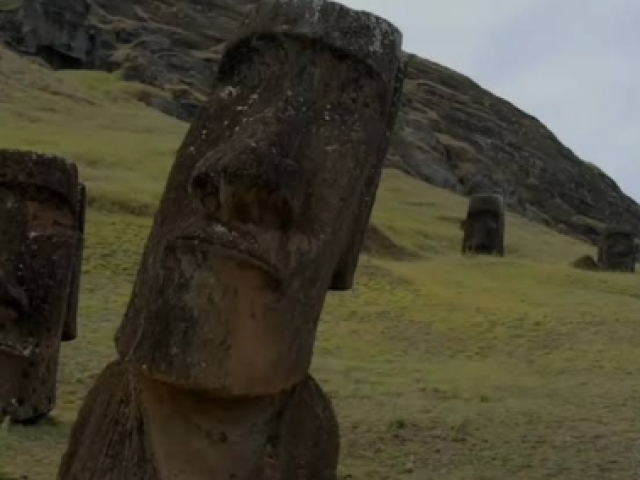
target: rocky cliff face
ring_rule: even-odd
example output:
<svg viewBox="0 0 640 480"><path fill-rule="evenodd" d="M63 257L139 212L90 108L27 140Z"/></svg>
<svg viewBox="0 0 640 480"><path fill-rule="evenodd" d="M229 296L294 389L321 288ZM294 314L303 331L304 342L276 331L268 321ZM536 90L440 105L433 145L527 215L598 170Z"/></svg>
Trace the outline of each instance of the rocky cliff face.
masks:
<svg viewBox="0 0 640 480"><path fill-rule="evenodd" d="M255 0L194 0L177 2L173 0L137 0L131 1L93 0L93 8L90 20L111 42L104 42L100 50L100 68L121 70L125 80L135 80L160 88L168 93L174 101L170 104L162 104L161 109L167 113L187 121L204 100L211 85L225 40L233 34L235 27L247 13Z"/></svg>
<svg viewBox="0 0 640 480"><path fill-rule="evenodd" d="M640 208L606 175L596 167L579 159L536 119L487 91L463 75L417 56L410 56L404 101L388 161L388 166L400 169L429 183L467 195L482 192L501 192L511 210L566 233L592 240L596 238L603 223L613 223L628 226L640 235ZM71 62L50 61L52 51L78 61L86 68L120 70L125 79L141 81L164 90L171 101L148 102L171 115L188 121L205 98L225 41L232 35L236 26L256 0L132 0L48 0L3 0L21 3L20 15L8 16L0 7L0 31L10 44L40 55L58 67L76 66Z"/></svg>
<svg viewBox="0 0 640 480"><path fill-rule="evenodd" d="M87 21L91 8L88 0L6 0L5 8L0 8L0 36L9 44L23 53L40 56L53 66L59 68L80 68L93 64L95 35Z"/></svg>
<svg viewBox="0 0 640 480"><path fill-rule="evenodd" d="M594 165L583 161L564 145L538 120L484 89L468 78L447 68L416 56L411 56L405 88L404 105L401 111L389 160L390 164L428 182L466 195L485 192L503 194L509 209L564 232L593 240L598 236L601 225L608 222L631 226L638 234L640 225L640 209L636 202L624 194L614 181Z"/></svg>

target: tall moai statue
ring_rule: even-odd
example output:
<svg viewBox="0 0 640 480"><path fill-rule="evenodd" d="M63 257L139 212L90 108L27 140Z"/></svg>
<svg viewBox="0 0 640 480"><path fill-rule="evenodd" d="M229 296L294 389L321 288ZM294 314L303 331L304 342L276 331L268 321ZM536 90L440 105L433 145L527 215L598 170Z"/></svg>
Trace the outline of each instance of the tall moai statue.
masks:
<svg viewBox="0 0 640 480"><path fill-rule="evenodd" d="M610 271L635 272L637 255L637 249L633 232L628 228L617 226L608 226L603 229L599 243L598 248L597 262L600 269Z"/></svg>
<svg viewBox="0 0 640 480"><path fill-rule="evenodd" d="M85 187L79 183L76 165L61 158L24 151L0 150L0 420L8 417L17 423L34 424L45 418L55 406L58 363L61 342L73 340L76 336L76 320L83 241L85 198Z"/></svg>
<svg viewBox="0 0 640 480"><path fill-rule="evenodd" d="M119 358L104 369L84 401L59 470L58 480L211 479L260 480L335 480L339 451L339 429L331 402L309 373L317 326L328 290L350 290L376 193L402 89L401 33L384 19L323 0L262 0L242 27L240 36L226 47L209 100L199 112L177 154L140 265L129 306L115 339Z"/></svg>
<svg viewBox="0 0 640 480"><path fill-rule="evenodd" d="M471 196L466 217L461 223L461 228L464 232L462 243L462 254L471 253L504 256L504 240L505 216L503 198L496 194L479 194Z"/></svg>

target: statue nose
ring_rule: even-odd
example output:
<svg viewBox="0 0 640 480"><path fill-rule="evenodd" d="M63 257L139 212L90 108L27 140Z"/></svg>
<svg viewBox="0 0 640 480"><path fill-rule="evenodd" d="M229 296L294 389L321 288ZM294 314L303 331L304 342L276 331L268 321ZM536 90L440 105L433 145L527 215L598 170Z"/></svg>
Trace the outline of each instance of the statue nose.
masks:
<svg viewBox="0 0 640 480"><path fill-rule="evenodd" d="M268 155L261 152L249 151L245 153L233 155L233 158L205 161L197 167L191 181L191 193L208 214L225 223L238 223L259 225L279 229L289 229L300 211L303 194L301 168L292 161L278 157L272 153Z"/></svg>

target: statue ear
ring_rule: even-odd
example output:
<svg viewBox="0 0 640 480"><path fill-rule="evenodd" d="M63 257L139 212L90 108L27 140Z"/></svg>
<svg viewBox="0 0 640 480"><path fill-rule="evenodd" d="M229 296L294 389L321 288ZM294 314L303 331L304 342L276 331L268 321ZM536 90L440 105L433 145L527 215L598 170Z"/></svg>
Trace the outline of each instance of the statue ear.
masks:
<svg viewBox="0 0 640 480"><path fill-rule="evenodd" d="M353 239L347 253L340 263L338 269L334 272L329 289L333 291L346 291L351 289L353 285L355 272L356 269L361 247L356 247L357 242Z"/></svg>
<svg viewBox="0 0 640 480"><path fill-rule="evenodd" d="M400 107L402 95L402 89L409 58L413 55L403 55L399 62L394 83L392 95L390 99L390 106L385 138L380 147L381 155L375 159L365 180L361 194L361 201L353 222L351 226L351 233L347 239L345 248L333 275L329 289L335 291L346 291L352 288L356 269L369 222L382 171L382 167L389 147L390 139Z"/></svg>
<svg viewBox="0 0 640 480"><path fill-rule="evenodd" d="M87 197L86 199L86 188L84 184L79 183L77 189L78 196L77 199L77 228L80 235L78 239L78 250L76 253L75 263L68 294L67 313L63 324L62 341L67 342L77 339L77 320L78 300L84 243L84 235Z"/></svg>

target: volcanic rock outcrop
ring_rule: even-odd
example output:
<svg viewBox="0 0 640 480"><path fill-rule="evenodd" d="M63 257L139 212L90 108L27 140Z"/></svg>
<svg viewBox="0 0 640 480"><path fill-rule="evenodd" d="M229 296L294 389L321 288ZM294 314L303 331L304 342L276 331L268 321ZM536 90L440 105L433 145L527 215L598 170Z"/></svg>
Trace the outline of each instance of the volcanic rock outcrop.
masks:
<svg viewBox="0 0 640 480"><path fill-rule="evenodd" d="M607 226L602 233L597 254L597 262L600 269L604 270L626 272L635 272L637 249L633 233L630 229L616 226Z"/></svg>
<svg viewBox="0 0 640 480"><path fill-rule="evenodd" d="M481 193L501 193L507 208L530 219L595 244L599 241L601 228L608 223L628 226L636 235L640 235L640 206L619 189L617 184L597 167L580 159L535 118L487 91L470 79L443 66L414 55L409 55L403 103L387 160L387 166L400 169L429 183L466 195ZM146 103L178 118L189 120L204 102L215 73L225 41L232 36L239 22L256 0L106 0L92 0L81 39L93 35L94 41L77 40L74 51L83 50L85 44L91 47L85 57L85 67L121 71L123 78L142 82L163 90L165 96L156 98L144 97ZM73 30L86 9L84 0L65 1L67 24L55 37L66 37L64 31ZM0 34L14 38L13 44L26 42L15 40L15 22L3 24L0 10ZM57 42L51 41L50 48L68 52ZM62 1L47 2L59 9ZM19 0L27 4L38 0ZM47 33L37 38L51 38Z"/></svg>
<svg viewBox="0 0 640 480"><path fill-rule="evenodd" d="M55 68L86 68L94 65L97 45L96 29L90 25L89 16L92 7L88 0L14 0L10 6L0 10L0 37L11 46L24 53L41 57Z"/></svg>

